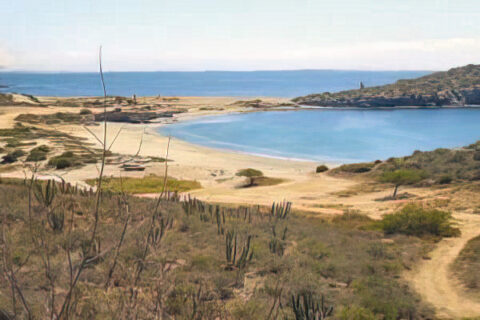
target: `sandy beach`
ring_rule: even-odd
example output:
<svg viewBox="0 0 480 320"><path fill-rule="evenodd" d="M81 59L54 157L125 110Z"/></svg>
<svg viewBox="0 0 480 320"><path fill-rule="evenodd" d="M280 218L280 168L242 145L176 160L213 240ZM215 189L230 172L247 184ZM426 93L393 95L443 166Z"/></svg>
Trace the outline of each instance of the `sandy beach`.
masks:
<svg viewBox="0 0 480 320"><path fill-rule="evenodd" d="M349 208L364 210L368 209L371 215L381 215L388 207L372 200L386 195L388 191L382 191L365 194L357 191L361 189L360 183L349 179L343 179L315 173L315 168L320 163L257 156L231 151L214 149L191 144L172 137L170 147L169 175L178 179L197 180L203 188L189 192L195 197L213 202L225 203L270 205L274 201L291 200L297 209L320 213L338 214ZM176 121L181 121L207 115L259 111L239 107L234 103L242 98L217 97L178 97L171 103L184 108L189 112L180 113L172 118L163 119L157 123L151 124L108 123L107 145L113 140L119 130L121 130L110 151L124 155L135 155L142 140L139 155L145 157L165 157L168 138L158 133L155 128ZM13 127L16 115L23 113L47 114L57 112L72 112L72 108L64 107L17 107L1 107L0 127L5 128ZM60 176L68 182L83 185L86 179L95 178L98 174L96 165L91 164L80 168L68 170L42 170L40 174L46 177L53 175ZM240 188L246 179L235 175L238 170L244 168L254 168L262 171L265 176L283 179L283 183L276 185L251 188ZM162 175L164 168L163 163L150 163L144 172L125 172L117 165L107 165L105 172L107 176L129 176L140 177L152 174ZM99 143L82 125L52 125L48 128L84 138L99 147ZM5 177L23 177L24 171L19 169L1 174ZM99 137L103 131L103 125L87 127ZM345 197L338 197L339 193L351 191L355 190L356 195ZM57 98L41 98L43 103L51 103ZM282 102L289 100L273 98L263 100ZM331 167L339 164L327 164Z"/></svg>

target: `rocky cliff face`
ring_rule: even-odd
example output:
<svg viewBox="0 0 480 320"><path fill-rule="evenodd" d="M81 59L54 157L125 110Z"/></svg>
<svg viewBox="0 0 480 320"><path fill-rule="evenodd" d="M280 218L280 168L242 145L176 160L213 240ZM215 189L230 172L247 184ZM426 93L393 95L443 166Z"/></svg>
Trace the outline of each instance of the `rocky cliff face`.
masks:
<svg viewBox="0 0 480 320"><path fill-rule="evenodd" d="M340 107L362 107L366 108L373 107L419 106L424 107L480 105L480 66L476 65L469 65L464 67L452 69L446 72L440 72L416 79L408 80L400 80L394 84L376 87L345 91L336 93L328 93L314 94L293 99L293 101L301 105Z"/></svg>
<svg viewBox="0 0 480 320"><path fill-rule="evenodd" d="M311 95L294 99L295 102L301 105L333 107L385 107L408 106L453 106L480 105L480 88L475 88L470 90L452 91L447 91L429 95L413 94L409 95L405 93L393 96L384 96L380 95L370 96L369 95L352 97L338 96L334 94Z"/></svg>

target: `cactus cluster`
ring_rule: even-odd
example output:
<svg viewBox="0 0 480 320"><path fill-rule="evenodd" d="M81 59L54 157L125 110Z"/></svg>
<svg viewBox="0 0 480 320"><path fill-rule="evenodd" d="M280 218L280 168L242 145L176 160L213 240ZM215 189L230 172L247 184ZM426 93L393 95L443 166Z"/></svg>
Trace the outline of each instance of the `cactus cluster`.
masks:
<svg viewBox="0 0 480 320"><path fill-rule="evenodd" d="M280 256L283 256L285 250L285 246L286 236L288 228L286 226L284 229L282 233L281 237L277 237L276 229L276 225L272 225L272 237L269 244L270 252L276 254Z"/></svg>
<svg viewBox="0 0 480 320"><path fill-rule="evenodd" d="M48 209L52 204L56 194L57 188L54 180L48 180L44 187L41 182L40 184L38 181L34 184L34 188L33 188L35 196L38 202Z"/></svg>
<svg viewBox="0 0 480 320"><path fill-rule="evenodd" d="M171 229L173 226L173 217L162 217L159 219L154 220L155 225L149 238L148 237L149 244L155 247L157 247L165 234L166 229Z"/></svg>
<svg viewBox="0 0 480 320"><path fill-rule="evenodd" d="M235 267L240 269L246 267L247 263L251 261L253 257L253 248L251 248L251 240L252 236L248 235L246 240L242 248L240 255L237 260L237 253L238 249L237 242L237 233L234 231L229 231L225 234L226 254L226 258L228 266L226 267L230 268Z"/></svg>
<svg viewBox="0 0 480 320"><path fill-rule="evenodd" d="M191 198L190 196L186 196L182 204L183 209L188 216L193 215L198 215L199 219L204 222L208 222L217 223L219 232L220 235L225 233L221 230L227 219L226 218L252 223L253 219L253 214L260 212L260 207L258 206L253 207L241 206L237 208L224 208L219 206L206 203L195 198Z"/></svg>
<svg viewBox="0 0 480 320"><path fill-rule="evenodd" d="M55 211L49 211L47 214L47 221L53 231L59 232L63 231L64 224L65 218L63 211L58 211L58 212L54 210Z"/></svg>
<svg viewBox="0 0 480 320"><path fill-rule="evenodd" d="M323 294L320 300L314 298L313 294L304 292L296 295L292 295L292 309L296 320L322 320L327 318L333 314L333 306L327 306Z"/></svg>
<svg viewBox="0 0 480 320"><path fill-rule="evenodd" d="M286 219L291 209L291 207L292 203L290 202L284 201L280 203L273 203L271 208L271 212L270 213L272 217L279 219Z"/></svg>

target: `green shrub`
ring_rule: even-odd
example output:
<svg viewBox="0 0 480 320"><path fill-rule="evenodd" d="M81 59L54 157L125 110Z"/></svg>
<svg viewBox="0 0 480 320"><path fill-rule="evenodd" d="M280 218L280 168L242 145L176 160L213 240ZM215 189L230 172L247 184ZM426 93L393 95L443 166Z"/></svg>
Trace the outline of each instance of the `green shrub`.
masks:
<svg viewBox="0 0 480 320"><path fill-rule="evenodd" d="M81 109L79 113L81 115L85 115L92 114L92 111L88 109Z"/></svg>
<svg viewBox="0 0 480 320"><path fill-rule="evenodd" d="M480 161L480 151L476 151L473 156L473 159L476 161Z"/></svg>
<svg viewBox="0 0 480 320"><path fill-rule="evenodd" d="M6 147L11 148L23 147L35 145L37 143L35 142L24 142L18 139L14 138L11 138L7 140L7 142Z"/></svg>
<svg viewBox="0 0 480 320"><path fill-rule="evenodd" d="M36 162L40 161L48 159L47 158L47 154L50 150L50 148L49 147L45 145L42 145L32 149L29 154L26 160L28 162Z"/></svg>
<svg viewBox="0 0 480 320"><path fill-rule="evenodd" d="M372 169L375 165L375 163L356 163L354 164L347 164L343 165L338 168L339 171L349 173L362 173L371 171Z"/></svg>
<svg viewBox="0 0 480 320"><path fill-rule="evenodd" d="M380 223L384 232L387 234L399 233L409 235L420 236L431 235L445 237L459 236L460 230L452 225L451 214L448 212L435 209L428 209L413 203L406 206L398 212L384 216Z"/></svg>
<svg viewBox="0 0 480 320"><path fill-rule="evenodd" d="M14 163L15 162L19 160L17 159L25 155L25 152L22 150L18 149L2 157L3 161L1 162L4 164Z"/></svg>
<svg viewBox="0 0 480 320"><path fill-rule="evenodd" d="M348 306L341 310L339 319L343 320L375 320L377 319L371 310L361 307L353 305L354 306Z"/></svg>
<svg viewBox="0 0 480 320"><path fill-rule="evenodd" d="M47 159L46 153L44 152L30 152L26 159L27 162L35 162L42 161Z"/></svg>
<svg viewBox="0 0 480 320"><path fill-rule="evenodd" d="M393 320L398 319L406 319L410 317L415 310L415 302L413 297L408 295L393 280L373 275L354 282L353 286L356 293L360 296L361 304L368 309L374 314L378 316L382 315L381 319L389 319ZM367 317L366 319L372 319Z"/></svg>
<svg viewBox="0 0 480 320"><path fill-rule="evenodd" d="M448 184L452 182L453 180L453 178L449 175L445 175L441 177L440 178L438 181L439 184Z"/></svg>
<svg viewBox="0 0 480 320"><path fill-rule="evenodd" d="M316 167L316 173L320 173L328 171L330 169L325 165L320 165Z"/></svg>
<svg viewBox="0 0 480 320"><path fill-rule="evenodd" d="M46 145L41 145L39 146L34 148L29 152L42 152L47 153L51 151L49 147Z"/></svg>
<svg viewBox="0 0 480 320"><path fill-rule="evenodd" d="M71 159L65 158L58 158L53 161L52 162L52 158L49 162L49 165L55 166L57 170L58 169L62 169L67 168L73 166L73 161L72 163Z"/></svg>
<svg viewBox="0 0 480 320"><path fill-rule="evenodd" d="M76 155L71 151L67 151L63 153L59 156L61 157L68 158L72 158Z"/></svg>

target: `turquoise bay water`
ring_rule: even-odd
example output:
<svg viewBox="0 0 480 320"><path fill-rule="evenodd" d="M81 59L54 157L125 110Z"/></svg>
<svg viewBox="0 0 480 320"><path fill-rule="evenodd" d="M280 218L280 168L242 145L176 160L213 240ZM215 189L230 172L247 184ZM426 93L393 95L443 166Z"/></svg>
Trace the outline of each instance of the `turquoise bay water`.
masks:
<svg viewBox="0 0 480 320"><path fill-rule="evenodd" d="M449 148L463 146L480 140L480 109L415 109L379 110L349 110L327 109L263 112L205 117L190 121L177 123L159 128L160 133L173 136L189 142L206 146L269 156L301 159L319 161L349 163L388 158L392 156L406 156L417 150L431 150L441 147Z"/></svg>

